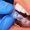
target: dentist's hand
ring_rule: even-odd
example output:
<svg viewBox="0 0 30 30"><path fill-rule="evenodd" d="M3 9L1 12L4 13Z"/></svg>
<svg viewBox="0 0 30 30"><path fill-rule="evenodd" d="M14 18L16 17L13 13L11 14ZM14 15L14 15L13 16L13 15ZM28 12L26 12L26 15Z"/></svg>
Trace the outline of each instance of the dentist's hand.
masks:
<svg viewBox="0 0 30 30"><path fill-rule="evenodd" d="M7 14L12 12L13 11L13 7L12 9L13 5L4 1L0 1L0 14Z"/></svg>
<svg viewBox="0 0 30 30"><path fill-rule="evenodd" d="M9 14L9 15L6 15L1 18L0 19L0 30L8 30L8 28L12 26L12 25L15 21L14 17L13 19L11 15L10 15L13 11L14 8L13 5L8 3L4 1L0 1L0 14L1 16L5 14Z"/></svg>

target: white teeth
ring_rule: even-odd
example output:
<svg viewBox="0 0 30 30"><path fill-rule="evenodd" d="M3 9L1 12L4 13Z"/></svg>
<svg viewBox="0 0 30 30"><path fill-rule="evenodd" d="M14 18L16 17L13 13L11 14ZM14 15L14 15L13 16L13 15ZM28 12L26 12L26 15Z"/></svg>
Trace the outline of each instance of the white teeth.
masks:
<svg viewBox="0 0 30 30"><path fill-rule="evenodd" d="M28 19L24 18L23 18L21 22L23 26L30 26L30 21Z"/></svg>
<svg viewBox="0 0 30 30"><path fill-rule="evenodd" d="M20 12L25 13L28 15L30 14L18 3L15 5L15 9Z"/></svg>

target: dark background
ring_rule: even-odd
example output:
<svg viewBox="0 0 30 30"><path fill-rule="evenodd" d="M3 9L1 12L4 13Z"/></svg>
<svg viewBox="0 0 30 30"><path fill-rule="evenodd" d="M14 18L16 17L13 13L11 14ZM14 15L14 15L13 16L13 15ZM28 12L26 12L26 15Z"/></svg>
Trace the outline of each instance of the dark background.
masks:
<svg viewBox="0 0 30 30"><path fill-rule="evenodd" d="M13 4L14 0L3 0L9 3Z"/></svg>

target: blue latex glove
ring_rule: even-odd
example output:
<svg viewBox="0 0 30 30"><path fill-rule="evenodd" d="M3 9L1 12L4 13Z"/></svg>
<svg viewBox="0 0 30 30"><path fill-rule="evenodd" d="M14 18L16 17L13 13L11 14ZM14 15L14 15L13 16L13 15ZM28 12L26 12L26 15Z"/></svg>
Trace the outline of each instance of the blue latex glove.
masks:
<svg viewBox="0 0 30 30"><path fill-rule="evenodd" d="M2 19L1 21L0 19L0 30L8 30L8 28L12 26L15 21L15 19L8 15L6 17L5 15Z"/></svg>
<svg viewBox="0 0 30 30"><path fill-rule="evenodd" d="M10 14L9 15L5 15L4 17L0 19L0 30L8 30L8 28L12 26L12 25L15 21L15 18L11 16L13 16L14 15L10 15L13 11L14 8L13 5L3 1L0 1L0 14L4 14L2 15L6 14Z"/></svg>
<svg viewBox="0 0 30 30"><path fill-rule="evenodd" d="M13 7L12 9L13 5L8 3L4 1L0 1L0 14L7 14L12 12L13 11Z"/></svg>

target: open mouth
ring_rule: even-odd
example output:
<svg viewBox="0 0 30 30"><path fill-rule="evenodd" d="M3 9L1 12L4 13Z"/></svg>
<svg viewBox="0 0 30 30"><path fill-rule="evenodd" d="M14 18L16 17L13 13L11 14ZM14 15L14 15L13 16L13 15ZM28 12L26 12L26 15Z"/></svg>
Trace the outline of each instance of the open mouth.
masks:
<svg viewBox="0 0 30 30"><path fill-rule="evenodd" d="M19 18L18 17L16 23L19 25L25 27L29 27L30 25L30 14L26 11L25 10L18 2L15 6L16 11L23 16L20 20L20 15ZM17 23L17 22L18 22L19 23Z"/></svg>

